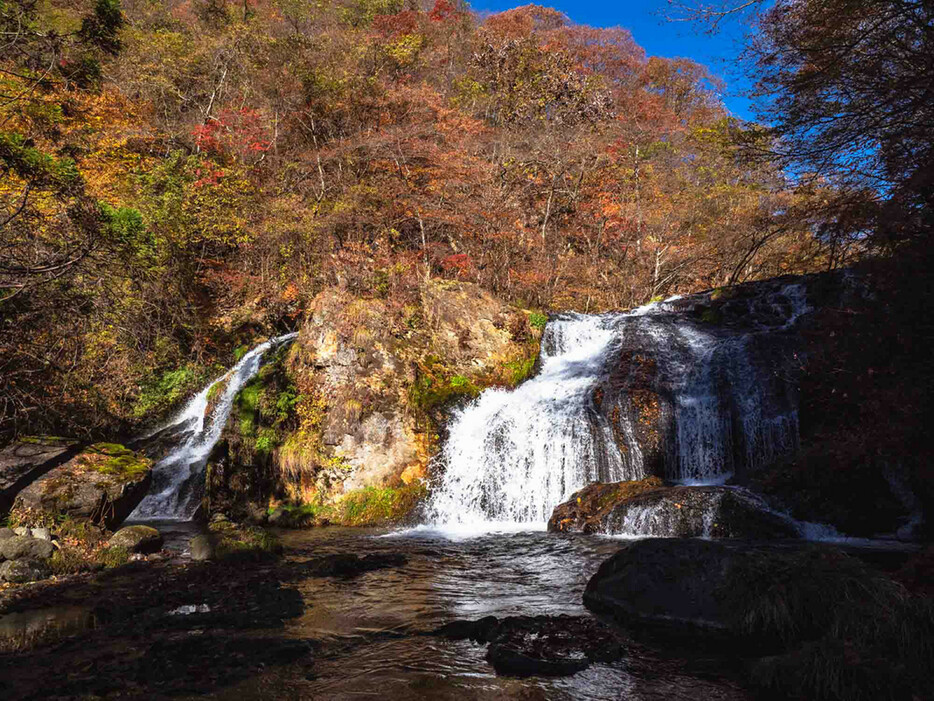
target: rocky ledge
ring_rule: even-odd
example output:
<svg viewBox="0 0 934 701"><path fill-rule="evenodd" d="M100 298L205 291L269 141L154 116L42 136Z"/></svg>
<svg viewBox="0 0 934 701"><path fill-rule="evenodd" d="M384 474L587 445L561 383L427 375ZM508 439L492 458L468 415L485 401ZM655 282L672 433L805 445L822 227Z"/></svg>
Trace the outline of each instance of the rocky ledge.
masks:
<svg viewBox="0 0 934 701"><path fill-rule="evenodd" d="M768 510L762 501L746 490L722 486L665 486L657 477L635 482L594 483L572 495L568 501L556 507L548 524L549 531L599 533L616 535L767 539L799 537L798 531L792 520Z"/></svg>

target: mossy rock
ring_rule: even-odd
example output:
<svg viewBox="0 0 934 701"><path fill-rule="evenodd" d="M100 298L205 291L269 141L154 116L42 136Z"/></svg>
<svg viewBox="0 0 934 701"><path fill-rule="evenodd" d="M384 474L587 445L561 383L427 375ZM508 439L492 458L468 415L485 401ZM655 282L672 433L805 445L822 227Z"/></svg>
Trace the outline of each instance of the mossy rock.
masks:
<svg viewBox="0 0 934 701"><path fill-rule="evenodd" d="M163 539L159 531L155 528L143 525L133 525L122 528L113 535L108 542L109 547L124 547L131 553L149 553L158 551L162 547Z"/></svg>
<svg viewBox="0 0 934 701"><path fill-rule="evenodd" d="M18 525L52 527L65 521L87 521L95 525L112 529L125 519L147 492L151 481L152 464L149 459L119 444L98 442L64 464L55 468L20 492L14 504L11 517Z"/></svg>

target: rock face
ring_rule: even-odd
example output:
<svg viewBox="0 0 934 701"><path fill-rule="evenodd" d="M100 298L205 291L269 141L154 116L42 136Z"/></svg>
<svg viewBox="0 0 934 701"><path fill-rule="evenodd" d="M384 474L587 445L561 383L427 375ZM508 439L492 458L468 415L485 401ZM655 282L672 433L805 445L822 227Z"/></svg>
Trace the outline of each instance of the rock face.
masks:
<svg viewBox="0 0 934 701"><path fill-rule="evenodd" d="M20 521L36 525L46 525L55 518L64 516L111 528L122 522L147 492L151 478L151 461L118 444L96 444L62 465L53 469L21 492L13 505Z"/></svg>
<svg viewBox="0 0 934 701"><path fill-rule="evenodd" d="M18 492L50 469L73 456L78 444L64 439L40 437L12 443L0 450L0 514L6 513L12 506Z"/></svg>
<svg viewBox="0 0 934 701"><path fill-rule="evenodd" d="M606 377L593 396L599 411L610 425L625 464L624 473L633 479L655 475L671 480L709 480L727 474L746 475L798 451L798 417L795 376L800 369L795 354L804 344L798 332L798 318L807 313L808 287L816 278L778 278L672 300L641 312L630 313L618 319L620 343L608 360Z"/></svg>
<svg viewBox="0 0 934 701"><path fill-rule="evenodd" d="M593 662L612 662L622 658L624 651L623 639L609 627L590 617L559 616L511 617L500 620L492 616L475 621L455 621L435 631L436 635L452 639L469 639L489 645L486 658L498 674L517 677L538 676L568 676L584 670Z"/></svg>
<svg viewBox="0 0 934 701"><path fill-rule="evenodd" d="M122 547L131 553L152 553L162 548L163 538L157 529L142 525L134 525L122 528L111 537L108 543L109 547Z"/></svg>
<svg viewBox="0 0 934 701"><path fill-rule="evenodd" d="M403 307L383 298L362 298L338 287L325 290L316 297L297 340L285 356L266 367L240 394L223 435L210 459L206 484L210 510L221 509L239 519L253 511L265 510L273 496L279 502L324 501L334 504L342 494L373 487L399 489L416 485L425 477L433 441L438 441L440 416L456 400L474 397L480 388L491 384L512 384L532 367L539 331L531 326L527 314L498 301L475 285L448 281L428 281L419 297Z"/></svg>
<svg viewBox="0 0 934 701"><path fill-rule="evenodd" d="M658 480L646 480L634 483L594 484L574 494L569 501L556 507L548 525L549 530L633 536L735 538L757 539L798 538L798 530L790 519L766 510L766 505L749 492L735 488L714 486L702 487L677 486L664 488Z"/></svg>

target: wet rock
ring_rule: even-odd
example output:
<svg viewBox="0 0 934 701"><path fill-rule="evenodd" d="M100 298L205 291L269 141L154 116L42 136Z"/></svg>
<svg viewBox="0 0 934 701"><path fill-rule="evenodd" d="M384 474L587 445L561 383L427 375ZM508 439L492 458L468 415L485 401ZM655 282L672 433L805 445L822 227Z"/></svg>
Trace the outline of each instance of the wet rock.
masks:
<svg viewBox="0 0 934 701"><path fill-rule="evenodd" d="M162 548L163 537L157 529L143 525L133 525L121 529L112 536L108 543L108 547L124 547L128 552L142 554L155 552Z"/></svg>
<svg viewBox="0 0 934 701"><path fill-rule="evenodd" d="M621 636L608 626L591 617L559 616L511 617L500 620L492 616L473 621L454 621L435 631L436 635L452 639L469 639L489 644L486 657L498 674L517 677L538 676L568 676L587 668L593 662L611 662L621 659L624 653L624 642Z"/></svg>
<svg viewBox="0 0 934 701"><path fill-rule="evenodd" d="M407 559L404 555L395 553L373 553L362 557L354 554L335 554L318 557L299 565L304 574L313 576L350 578L358 576L367 572L406 565Z"/></svg>
<svg viewBox="0 0 934 701"><path fill-rule="evenodd" d="M45 560L51 557L54 551L54 547L50 541L33 538L30 536L16 536L3 540L0 544L0 550L6 560L18 560L24 558L41 560Z"/></svg>
<svg viewBox="0 0 934 701"><path fill-rule="evenodd" d="M51 541L52 539L51 531L47 528L33 528L30 532L33 538Z"/></svg>
<svg viewBox="0 0 934 701"><path fill-rule="evenodd" d="M799 534L793 521L768 509L767 505L752 493L738 488L718 486L693 487L689 486L663 487L657 478L642 481L610 484L595 483L574 494L567 502L556 507L548 525L549 530L558 531L664 537L697 537L763 539L797 538Z"/></svg>
<svg viewBox="0 0 934 701"><path fill-rule="evenodd" d="M192 538L190 542L190 551L192 560L199 561L204 561L216 559L218 539L214 536L210 534L201 534Z"/></svg>
<svg viewBox="0 0 934 701"><path fill-rule="evenodd" d="M20 492L13 507L16 514L28 523L45 522L50 518L68 517L111 529L124 520L147 492L151 479L151 460L117 444L98 443L90 447L64 464L55 468Z"/></svg>
<svg viewBox="0 0 934 701"><path fill-rule="evenodd" d="M0 581L17 584L36 581L47 578L50 574L50 570L48 564L39 560L27 558L12 560L3 563L0 567Z"/></svg>

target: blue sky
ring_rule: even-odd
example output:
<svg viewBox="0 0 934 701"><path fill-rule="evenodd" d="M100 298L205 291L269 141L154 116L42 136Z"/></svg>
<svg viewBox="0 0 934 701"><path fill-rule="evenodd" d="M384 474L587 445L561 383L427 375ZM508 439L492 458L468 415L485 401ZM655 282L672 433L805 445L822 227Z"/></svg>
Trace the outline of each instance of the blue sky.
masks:
<svg viewBox="0 0 934 701"><path fill-rule="evenodd" d="M724 101L732 113L743 119L753 119L749 101L741 95L750 86L739 73L735 60L740 48L743 28L737 23L726 24L717 35L712 36L705 34L689 23L666 21L665 16L669 11L669 4L664 0L536 0L538 4L554 8L563 12L575 23L601 27L619 26L630 30L636 42L646 50L647 54L665 57L686 57L703 64L727 83ZM470 5L477 11L498 12L525 4L522 0L473 0Z"/></svg>

